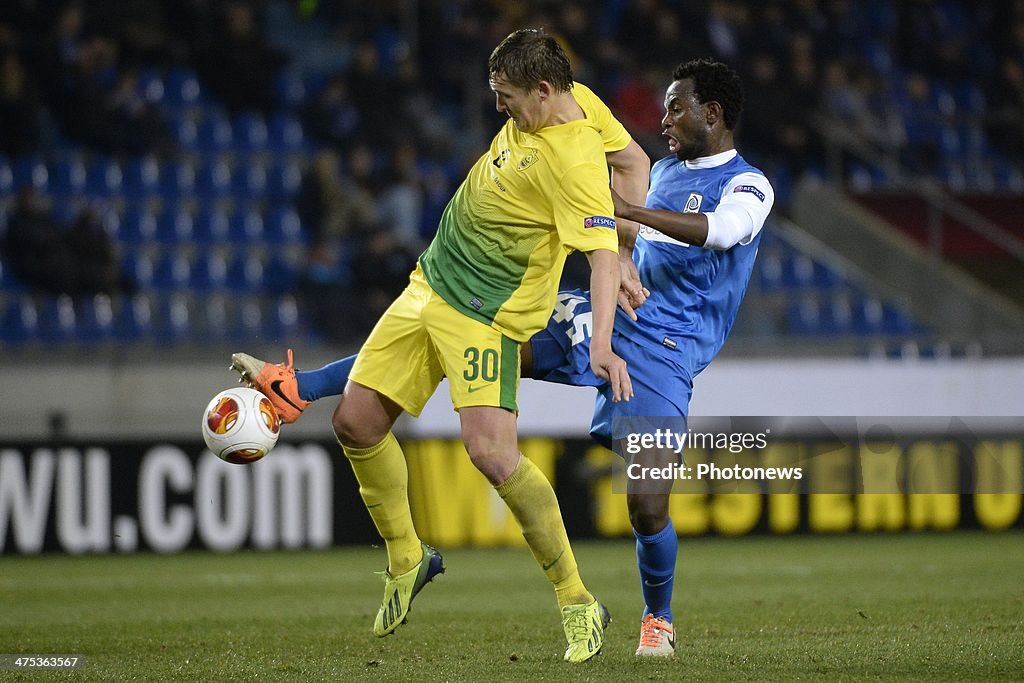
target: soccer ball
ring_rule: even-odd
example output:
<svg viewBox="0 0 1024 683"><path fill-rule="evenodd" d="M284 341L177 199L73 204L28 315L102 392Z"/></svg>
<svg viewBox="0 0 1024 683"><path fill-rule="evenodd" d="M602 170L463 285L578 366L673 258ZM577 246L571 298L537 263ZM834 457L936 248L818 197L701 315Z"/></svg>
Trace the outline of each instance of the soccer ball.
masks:
<svg viewBox="0 0 1024 683"><path fill-rule="evenodd" d="M265 456L275 445L279 437L281 422L270 400L260 392L252 388L238 387L220 391L209 403L203 416L201 430L206 445L212 452L224 461L235 464L245 464L254 462Z"/></svg>

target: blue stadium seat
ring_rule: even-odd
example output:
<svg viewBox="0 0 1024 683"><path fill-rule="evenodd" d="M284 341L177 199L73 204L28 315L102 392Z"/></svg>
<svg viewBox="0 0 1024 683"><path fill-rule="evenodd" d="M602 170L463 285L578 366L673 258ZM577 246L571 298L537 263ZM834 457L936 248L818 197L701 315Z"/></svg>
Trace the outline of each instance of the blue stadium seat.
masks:
<svg viewBox="0 0 1024 683"><path fill-rule="evenodd" d="M157 226L156 239L159 243L175 245L190 241L193 237L193 219L191 214L186 210L172 206L167 208L158 220Z"/></svg>
<svg viewBox="0 0 1024 683"><path fill-rule="evenodd" d="M216 200L225 198L229 194L231 187L231 168L225 161L220 159L209 161L201 166L196 176L196 184L195 191L198 196L207 200Z"/></svg>
<svg viewBox="0 0 1024 683"><path fill-rule="evenodd" d="M783 259L778 249L772 249L765 251L763 247L757 258L754 267L758 283L762 291L775 291L783 288Z"/></svg>
<svg viewBox="0 0 1024 683"><path fill-rule="evenodd" d="M878 334L882 331L883 321L883 304L877 297L869 296L857 296L852 304L852 327L854 332L864 335Z"/></svg>
<svg viewBox="0 0 1024 683"><path fill-rule="evenodd" d="M810 295L806 295L798 298L790 304L787 310L787 329L791 334L804 335L818 335L821 322L821 308L816 297Z"/></svg>
<svg viewBox="0 0 1024 683"><path fill-rule="evenodd" d="M3 341L5 346L22 346L35 340L38 332L39 314L34 302L29 296L25 295L9 301L0 319L0 337Z"/></svg>
<svg viewBox="0 0 1024 683"><path fill-rule="evenodd" d="M13 273L5 261L0 257L0 292L13 293L19 293L25 291L25 286Z"/></svg>
<svg viewBox="0 0 1024 683"><path fill-rule="evenodd" d="M809 257L790 249L783 257L782 268L782 282L786 287L797 288L806 287L813 284L814 274L814 261Z"/></svg>
<svg viewBox="0 0 1024 683"><path fill-rule="evenodd" d="M979 123L970 123L972 124L962 125L957 129L957 133L960 143L960 147L964 155L970 158L978 158L987 156L991 156L991 147L984 129Z"/></svg>
<svg viewBox="0 0 1024 683"><path fill-rule="evenodd" d="M126 343L136 343L153 339L154 335L154 324L153 303L150 297L144 294L137 294L132 297L124 299L120 302L114 327L114 333L117 339Z"/></svg>
<svg viewBox="0 0 1024 683"><path fill-rule="evenodd" d="M246 341L264 337L264 332L263 328L264 320L263 310L258 297L248 296L236 302L228 331L230 338L234 341Z"/></svg>
<svg viewBox="0 0 1024 683"><path fill-rule="evenodd" d="M954 190L959 191L965 189L967 185L966 174L963 164L956 160L948 160L941 165L939 172L939 176L945 184Z"/></svg>
<svg viewBox="0 0 1024 683"><path fill-rule="evenodd" d="M229 239L230 225L228 216L224 208L206 206L199 209L195 219L193 237L198 243L208 245L220 244L225 242Z"/></svg>
<svg viewBox="0 0 1024 683"><path fill-rule="evenodd" d="M90 166L87 173L87 191L89 195L105 198L114 198L122 193L123 173L119 164L112 159L96 158Z"/></svg>
<svg viewBox="0 0 1024 683"><path fill-rule="evenodd" d="M844 283L844 279L841 274L827 265L819 261L815 261L812 279L814 285L822 289L829 290L839 287Z"/></svg>
<svg viewBox="0 0 1024 683"><path fill-rule="evenodd" d="M196 170L193 163L182 160L170 162L164 165L160 178L161 191L165 199L174 200L191 197L195 190L196 184Z"/></svg>
<svg viewBox="0 0 1024 683"><path fill-rule="evenodd" d="M129 252L122 259L121 270L126 279L133 283L140 289L151 289L154 285L155 264L153 258L148 254L144 252Z"/></svg>
<svg viewBox="0 0 1024 683"><path fill-rule="evenodd" d="M267 148L269 137L268 127L262 116L252 112L248 112L239 115L234 122L233 129L233 137L235 149L240 152L260 152Z"/></svg>
<svg viewBox="0 0 1024 683"><path fill-rule="evenodd" d="M264 322L264 314L260 297L253 295L230 296L222 310L213 312L218 315L223 313L224 318L219 327L215 325L216 316L208 314L209 334L215 338L224 339L234 342L250 342L254 339L265 337Z"/></svg>
<svg viewBox="0 0 1024 683"><path fill-rule="evenodd" d="M54 162L50 176L50 192L61 199L80 196L85 192L87 175L84 163L80 154L64 154Z"/></svg>
<svg viewBox="0 0 1024 683"><path fill-rule="evenodd" d="M230 219L229 228L229 241L240 244L253 244L262 241L264 236L264 222L262 216L256 207L239 207Z"/></svg>
<svg viewBox="0 0 1024 683"><path fill-rule="evenodd" d="M101 344L111 341L114 337L114 313L113 306L110 296L103 294L99 294L92 297L79 300L75 307L78 326L77 339L86 344Z"/></svg>
<svg viewBox="0 0 1024 683"><path fill-rule="evenodd" d="M882 311L882 327L885 332L892 334L908 334L915 331L915 326L911 318L910 312L903 307L897 304L884 304Z"/></svg>
<svg viewBox="0 0 1024 683"><path fill-rule="evenodd" d="M958 110L961 114L976 115L985 113L987 106L986 98L984 90L979 84L968 81L964 81L955 87L953 91L953 96Z"/></svg>
<svg viewBox="0 0 1024 683"><path fill-rule="evenodd" d="M128 209L121 220L120 225L119 239L127 245L139 245L151 243L155 240L157 231L157 220L154 214L147 208L138 206Z"/></svg>
<svg viewBox="0 0 1024 683"><path fill-rule="evenodd" d="M294 267L285 255L280 253L276 253L269 258L264 267L264 278L263 286L268 293L280 294L293 291L298 284L299 276L298 269Z"/></svg>
<svg viewBox="0 0 1024 683"><path fill-rule="evenodd" d="M963 150L959 133L956 127L952 126L943 126L939 132L939 148L944 160L954 161L961 158Z"/></svg>
<svg viewBox="0 0 1024 683"><path fill-rule="evenodd" d="M278 113L272 117L269 128L269 148L276 153L292 153L302 151L306 144L305 135L301 121L295 115L284 113Z"/></svg>
<svg viewBox="0 0 1024 683"><path fill-rule="evenodd" d="M230 120L225 115L219 113L211 113L198 124L197 150L205 154L213 154L228 151L233 145L233 132Z"/></svg>
<svg viewBox="0 0 1024 683"><path fill-rule="evenodd" d="M245 163L235 166L232 185L233 193L236 198L249 201L263 199L266 193L267 185L267 172L265 166L259 163Z"/></svg>
<svg viewBox="0 0 1024 683"><path fill-rule="evenodd" d="M120 213L112 204L103 209L99 219L105 234L111 239L117 241L121 240L121 232L122 234L121 222L122 218Z"/></svg>
<svg viewBox="0 0 1024 683"><path fill-rule="evenodd" d="M281 205L272 209L266 223L266 231L265 238L269 243L277 245L292 245L300 243L303 239L304 235L300 218L296 210L289 205Z"/></svg>
<svg viewBox="0 0 1024 683"><path fill-rule="evenodd" d="M215 251L208 251L198 257L192 272L191 288L195 291L202 292L210 292L228 287L227 286L228 268L226 259L222 254Z"/></svg>
<svg viewBox="0 0 1024 683"><path fill-rule="evenodd" d="M9 160L5 157L0 157L0 198L8 195L12 193L14 189L14 175Z"/></svg>
<svg viewBox="0 0 1024 683"><path fill-rule="evenodd" d="M160 291L167 292L183 291L188 288L192 278L192 265L187 256L179 252L169 251L161 256L156 262L153 273L153 287Z"/></svg>
<svg viewBox="0 0 1024 683"><path fill-rule="evenodd" d="M269 169L267 181L267 197L272 201L292 200L299 192L302 180L302 173L298 164L290 161L282 161L275 164Z"/></svg>
<svg viewBox="0 0 1024 683"><path fill-rule="evenodd" d="M48 298L43 302L39 312L38 338L47 345L60 345L68 343L75 339L77 330L76 316L72 298L66 294Z"/></svg>
<svg viewBox="0 0 1024 683"><path fill-rule="evenodd" d="M767 250L781 250L788 247L788 243L784 242L778 235L771 217L769 217L762 229L761 233L762 237L759 246L759 254Z"/></svg>
<svg viewBox="0 0 1024 683"><path fill-rule="evenodd" d="M194 105L202 101L203 93L199 81L191 70L179 67L170 69L164 81L165 102L171 106Z"/></svg>
<svg viewBox="0 0 1024 683"><path fill-rule="evenodd" d="M160 164L156 157L151 155L132 157L127 163L124 170L123 192L126 198L131 201L143 201L151 198L159 192L160 170Z"/></svg>
<svg viewBox="0 0 1024 683"><path fill-rule="evenodd" d="M827 297L823 302L818 324L818 330L819 334L834 335L845 334L850 331L852 323L852 308L849 300L845 295Z"/></svg>
<svg viewBox="0 0 1024 683"><path fill-rule="evenodd" d="M255 255L239 254L228 265L227 286L230 290L241 293L264 291L264 265L261 259Z"/></svg>
<svg viewBox="0 0 1024 683"><path fill-rule="evenodd" d="M863 46L863 56L867 61L879 74L888 75L892 71L893 63L891 50L883 40L869 40Z"/></svg>
<svg viewBox="0 0 1024 683"><path fill-rule="evenodd" d="M144 68L140 70L138 84L138 93L150 103L154 105L158 105L162 104L165 98L166 92L162 76L158 70L151 68Z"/></svg>
<svg viewBox="0 0 1024 683"><path fill-rule="evenodd" d="M995 165L993 172L996 188L1001 191L1009 191L1019 193L1024 192L1024 171L1009 163L999 160Z"/></svg>
<svg viewBox="0 0 1024 683"><path fill-rule="evenodd" d="M307 89L301 74L288 69L282 69L275 75L274 82L275 95L278 102L288 109L295 110L304 105L307 94Z"/></svg>
<svg viewBox="0 0 1024 683"><path fill-rule="evenodd" d="M37 155L29 155L17 158L12 169L13 175L13 184L15 189L31 186L41 193L49 192L49 173L43 158Z"/></svg>
<svg viewBox="0 0 1024 683"><path fill-rule="evenodd" d="M275 301L267 315L267 319L264 326L266 336L271 340L277 342L295 338L300 334L301 324L298 305L294 297L290 296L282 296Z"/></svg>
<svg viewBox="0 0 1024 683"><path fill-rule="evenodd" d="M220 342L228 340L232 322L229 313L231 302L228 297L222 294L200 298L196 303L196 312L198 320L192 331L194 340L205 343Z"/></svg>
<svg viewBox="0 0 1024 683"><path fill-rule="evenodd" d="M158 312L156 317L155 334L156 341L164 345L172 345L179 344L187 340L192 332L193 316L188 297L181 293L175 293L160 298L157 306Z"/></svg>
<svg viewBox="0 0 1024 683"><path fill-rule="evenodd" d="M189 115L175 116L172 115L168 117L167 125L172 135L173 140L184 149L190 151L197 151L199 144L199 135L198 126L194 117Z"/></svg>

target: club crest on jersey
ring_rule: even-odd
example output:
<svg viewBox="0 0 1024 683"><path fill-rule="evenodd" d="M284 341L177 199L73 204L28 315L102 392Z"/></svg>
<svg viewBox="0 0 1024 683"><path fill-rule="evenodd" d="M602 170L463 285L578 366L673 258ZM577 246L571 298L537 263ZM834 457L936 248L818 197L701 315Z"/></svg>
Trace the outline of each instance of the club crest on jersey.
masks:
<svg viewBox="0 0 1024 683"><path fill-rule="evenodd" d="M765 194L755 186L751 185L738 185L733 191L733 193L750 193L757 197L761 202L765 202Z"/></svg>
<svg viewBox="0 0 1024 683"><path fill-rule="evenodd" d="M697 193L690 193L689 197L684 207L683 212L686 213L695 213L699 211L703 198L701 194Z"/></svg>
<svg viewBox="0 0 1024 683"><path fill-rule="evenodd" d="M517 171L521 171L525 170L534 164L539 158L539 151L535 148L528 148L525 154L517 166Z"/></svg>
<svg viewBox="0 0 1024 683"><path fill-rule="evenodd" d="M605 216L592 216L584 219L584 228L605 228L616 229L616 222L614 218Z"/></svg>

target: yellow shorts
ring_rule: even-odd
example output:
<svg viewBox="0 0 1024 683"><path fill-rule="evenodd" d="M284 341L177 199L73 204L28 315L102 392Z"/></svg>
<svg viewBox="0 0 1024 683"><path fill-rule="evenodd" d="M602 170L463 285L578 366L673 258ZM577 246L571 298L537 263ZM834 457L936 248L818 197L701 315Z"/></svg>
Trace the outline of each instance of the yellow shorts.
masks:
<svg viewBox="0 0 1024 683"><path fill-rule="evenodd" d="M466 316L449 305L429 286L418 266L410 277L410 283L379 320L359 352L350 376L352 381L375 390L391 399L412 415L418 416L444 376L448 377L452 404L456 410L469 406L493 406L515 411L520 371L520 345L489 325Z"/></svg>

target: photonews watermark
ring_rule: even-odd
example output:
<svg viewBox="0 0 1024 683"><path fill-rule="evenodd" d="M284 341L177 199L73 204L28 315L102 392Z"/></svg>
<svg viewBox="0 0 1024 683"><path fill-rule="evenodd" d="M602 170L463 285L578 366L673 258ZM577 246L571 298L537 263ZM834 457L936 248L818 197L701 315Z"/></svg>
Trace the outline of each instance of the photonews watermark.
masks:
<svg viewBox="0 0 1024 683"><path fill-rule="evenodd" d="M1024 417L663 417L641 416L613 420L613 449L622 459L613 470L612 491L619 493L723 493L868 494L872 493L995 494L1024 494Z"/></svg>

